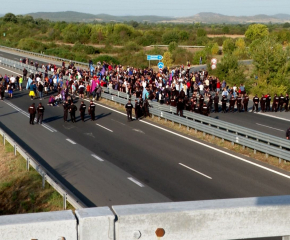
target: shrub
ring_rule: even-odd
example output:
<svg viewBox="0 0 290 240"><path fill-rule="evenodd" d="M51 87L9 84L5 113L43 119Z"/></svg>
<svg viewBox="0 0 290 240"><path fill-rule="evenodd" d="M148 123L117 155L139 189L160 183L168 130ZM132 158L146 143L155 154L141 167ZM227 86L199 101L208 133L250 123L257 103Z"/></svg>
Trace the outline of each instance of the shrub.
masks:
<svg viewBox="0 0 290 240"><path fill-rule="evenodd" d="M101 62L102 63L104 61L108 63L119 64L120 64L120 62L117 58L107 55L100 55L102 56L98 56L98 57L93 59L93 61L96 65L97 62Z"/></svg>

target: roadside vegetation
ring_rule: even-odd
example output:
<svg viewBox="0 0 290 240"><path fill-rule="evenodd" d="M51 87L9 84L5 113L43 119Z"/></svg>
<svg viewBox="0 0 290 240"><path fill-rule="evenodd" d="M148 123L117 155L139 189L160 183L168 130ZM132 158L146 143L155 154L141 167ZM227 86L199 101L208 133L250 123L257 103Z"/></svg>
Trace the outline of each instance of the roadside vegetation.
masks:
<svg viewBox="0 0 290 240"><path fill-rule="evenodd" d="M1 140L0 147L0 215L41 212L56 211L63 210L63 200L59 193L54 190L47 182L44 189L42 187L42 178L32 167L28 172L26 169L26 162L24 158L17 153L17 156L14 156L14 148L8 143L4 146ZM68 203L67 208L73 210L72 206Z"/></svg>
<svg viewBox="0 0 290 240"><path fill-rule="evenodd" d="M142 68L148 67L148 62L145 54L159 54L164 56L165 67L171 68L185 64L189 60L192 65L198 65L201 56L204 64L208 64L209 74L218 77L221 81L225 79L229 86L242 83L246 86L247 92L253 95L270 94L284 94L290 90L289 60L290 48L290 23L280 24L207 24L200 23L184 24L162 23L139 23L134 21L121 23L103 23L99 22L85 23L52 22L48 20L34 19L30 16L14 15L9 13L0 19L0 45L18 48L29 51L43 53L77 61L86 62L90 59L95 63L105 61L109 63L126 65ZM210 62L211 58L218 58L217 69L211 71ZM182 45L197 45L206 47L197 49L178 47ZM240 64L240 60L254 60L251 66ZM167 47L155 47L150 45L170 45Z"/></svg>

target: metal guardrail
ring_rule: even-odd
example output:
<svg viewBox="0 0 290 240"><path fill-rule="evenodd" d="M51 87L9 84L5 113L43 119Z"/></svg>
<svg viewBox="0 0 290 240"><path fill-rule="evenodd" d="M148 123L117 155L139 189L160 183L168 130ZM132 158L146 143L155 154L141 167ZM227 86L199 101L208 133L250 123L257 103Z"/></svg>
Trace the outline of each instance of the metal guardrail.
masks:
<svg viewBox="0 0 290 240"><path fill-rule="evenodd" d="M65 210L66 208L66 204L67 200L75 209L80 209L86 207L83 203L74 196L71 196L71 193L63 187L55 180L53 179L53 175L47 170L42 166L34 159L23 149L3 130L0 127L0 135L2 135L3 139L3 143L5 146L6 141L10 143L14 148L14 154L16 157L17 151L27 162L26 167L28 171L31 165L42 177L42 186L44 189L45 183L46 180L63 198L63 205Z"/></svg>
<svg viewBox="0 0 290 240"><path fill-rule="evenodd" d="M234 133L239 136L243 136L247 138L251 139L274 146L290 150L290 142L284 139L268 134L244 127L234 124L226 122L221 120L208 117L185 110L183 112L183 116L187 118L192 120L197 121L211 127L217 128L229 132ZM171 106L150 101L150 105L154 108L158 109L165 112L176 113L177 111L176 107ZM129 99L135 100L135 96L131 96L128 94L114 90L102 87L104 92L108 92L117 96Z"/></svg>
<svg viewBox="0 0 290 240"><path fill-rule="evenodd" d="M11 51L16 51L22 53L26 53L26 54L38 56L43 58L47 58L57 61L62 61L60 62L64 61L68 62L71 61L78 65L84 66L88 67L89 65L90 64L86 63L75 61L68 59L57 57L49 55L42 54L38 53L32 52L27 51L15 48L12 48L0 45L0 48L7 49Z"/></svg>
<svg viewBox="0 0 290 240"><path fill-rule="evenodd" d="M279 158L279 160L283 159L289 161L290 161L290 155L288 150L283 149L281 146L285 146L289 149L290 145L288 142L283 139L277 138L279 142L272 141L272 139L276 139L276 137L266 134L255 131L250 129L244 128L246 132L235 132L235 130L230 127L225 126L221 128L218 124L219 122L213 124L209 124L208 121L209 117L206 117L201 115L188 112L186 117L181 117L174 114L174 112L170 113L155 107L148 109L152 116L157 116L164 119L172 121L172 123L178 123L185 126L189 129L191 128L225 140L232 142L232 144L238 144L248 148L253 149L256 154L257 150L266 154L266 156L270 155ZM124 105L127 103L127 99L109 94L103 93L101 97ZM272 137L265 140L260 140L259 137L264 135ZM177 109L170 106L166 106L173 109ZM133 106L135 101L132 101ZM255 133L260 134L256 136ZM277 147L278 144L282 145ZM152 102L149 104L152 105Z"/></svg>

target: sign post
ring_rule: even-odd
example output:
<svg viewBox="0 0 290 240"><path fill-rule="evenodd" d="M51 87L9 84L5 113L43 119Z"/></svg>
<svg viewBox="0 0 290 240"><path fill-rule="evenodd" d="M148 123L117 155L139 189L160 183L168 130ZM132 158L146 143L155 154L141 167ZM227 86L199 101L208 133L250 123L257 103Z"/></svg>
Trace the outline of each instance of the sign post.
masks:
<svg viewBox="0 0 290 240"><path fill-rule="evenodd" d="M159 61L163 59L163 56L161 55L147 55L147 59L149 62L149 69L150 67L150 62L151 60L155 60Z"/></svg>

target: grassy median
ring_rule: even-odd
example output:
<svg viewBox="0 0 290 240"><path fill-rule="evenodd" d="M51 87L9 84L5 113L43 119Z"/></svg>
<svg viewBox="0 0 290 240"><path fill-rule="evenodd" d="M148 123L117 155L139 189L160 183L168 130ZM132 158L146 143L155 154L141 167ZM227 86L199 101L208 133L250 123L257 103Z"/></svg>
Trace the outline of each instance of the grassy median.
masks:
<svg viewBox="0 0 290 240"><path fill-rule="evenodd" d="M63 210L63 200L61 195L57 192L46 182L44 190L42 187L42 177L32 168L27 172L25 159L20 154L14 155L14 149L7 141L5 147L1 140L0 147L0 215L27 213L41 212L56 211ZM74 209L71 205L67 203L67 209Z"/></svg>
<svg viewBox="0 0 290 240"><path fill-rule="evenodd" d="M166 127L182 133L182 134L191 136L196 138L216 145L244 155L279 168L285 170L290 171L290 162L284 161L272 156L268 156L264 153L257 151L256 152L252 149L236 144L232 144L232 142L227 141L217 137L213 137L212 135L205 134L202 132L191 129L188 130L186 126L181 125L181 126L177 123L172 123L171 121L156 117L152 117L154 118L148 117L145 119L148 121L153 122ZM125 112L124 106L112 101L103 98L98 102L107 105L121 111Z"/></svg>

